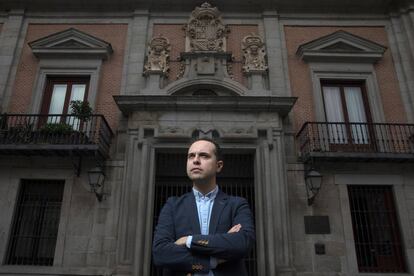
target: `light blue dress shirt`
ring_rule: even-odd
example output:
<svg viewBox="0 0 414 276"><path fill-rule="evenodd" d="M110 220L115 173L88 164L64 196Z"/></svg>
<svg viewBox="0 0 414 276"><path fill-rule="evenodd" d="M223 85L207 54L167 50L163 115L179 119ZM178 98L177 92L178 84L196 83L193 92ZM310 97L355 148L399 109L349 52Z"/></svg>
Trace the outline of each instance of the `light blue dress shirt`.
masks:
<svg viewBox="0 0 414 276"><path fill-rule="evenodd" d="M214 202L215 198L218 193L218 185L214 190L205 195L204 195L194 188L193 187L193 192L195 197L200 225L200 231L202 235L209 235L209 228L211 215ZM210 261L210 266L214 269L217 265L217 259L211 256ZM191 246L192 236L188 236L186 243L186 245L189 249ZM194 274L194 276L201 276L203 275L214 276L213 272L210 270L208 274Z"/></svg>

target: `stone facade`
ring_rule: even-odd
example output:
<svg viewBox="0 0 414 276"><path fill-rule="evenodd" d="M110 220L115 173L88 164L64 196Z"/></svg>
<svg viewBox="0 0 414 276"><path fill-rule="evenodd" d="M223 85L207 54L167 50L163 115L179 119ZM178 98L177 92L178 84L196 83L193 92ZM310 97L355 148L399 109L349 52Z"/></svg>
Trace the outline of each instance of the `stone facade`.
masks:
<svg viewBox="0 0 414 276"><path fill-rule="evenodd" d="M96 113L103 115L114 133L108 155L103 162L95 156L87 156L78 161L76 151L66 156L52 155L47 147L40 156L28 151L23 155L4 150L0 140L0 260L6 259L19 191L22 179L56 179L65 181L53 266L0 265L0 275L151 275L151 242L153 230L156 160L158 152L183 152L194 136L217 137L227 153L246 153L254 156L254 174L257 264L257 275L299 276L398 275L391 273L359 273L348 190L351 185L386 185L392 188L400 232L406 276L414 273L414 183L412 144L405 144L395 151L409 151L403 158L387 155L377 156L362 154L347 159L332 155L307 162L303 157L299 132L306 122L326 121L321 84L325 81L345 81L363 83L372 123L399 123L413 131L414 111L414 11L411 5L396 1L397 10L380 1L370 6L354 1L333 1L329 7L317 4L312 8L302 1L282 1L275 11L262 3L254 7L242 0L238 7L225 3L195 5L192 1L183 1L172 7L162 2L148 10L131 2L123 8L97 4L95 0L82 5L65 1L68 10L54 6L37 8L25 0L17 4L0 2L0 112L38 115L45 98L46 81L51 77L89 77L87 98ZM101 56L87 38L66 43L67 52L51 56L37 55L30 46L31 42L52 37L72 28L113 49ZM104 198L99 202L90 190L87 172L98 164L105 168ZM322 174L322 186L312 206L307 204L305 173L311 166ZM306 234L304 216L328 216L330 234ZM326 41L338 32L347 34L335 37L336 44L326 46ZM81 56L74 54L80 42L85 50ZM324 246L325 252L321 254L315 252L316 243ZM62 45L49 45L55 52L64 49ZM395 134L394 140L405 139L403 134ZM311 44L305 57L300 51ZM385 50L373 53L372 48Z"/></svg>

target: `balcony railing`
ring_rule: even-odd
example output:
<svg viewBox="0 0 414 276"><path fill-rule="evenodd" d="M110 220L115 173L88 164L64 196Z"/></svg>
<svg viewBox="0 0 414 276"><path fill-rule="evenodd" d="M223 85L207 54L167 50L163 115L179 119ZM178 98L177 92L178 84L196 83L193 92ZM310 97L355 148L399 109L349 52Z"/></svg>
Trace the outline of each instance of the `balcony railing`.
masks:
<svg viewBox="0 0 414 276"><path fill-rule="evenodd" d="M105 118L101 115L92 115L90 118L82 120L73 115L53 114L2 114L0 117L0 153L5 154L43 155L54 154L62 155L75 153L79 155L99 153L102 157L107 157L111 140L113 134Z"/></svg>
<svg viewBox="0 0 414 276"><path fill-rule="evenodd" d="M297 138L302 159L307 162L310 158L345 158L358 159L365 158L378 160L383 159L414 160L414 124L369 123L350 123L328 122L306 122L297 135Z"/></svg>

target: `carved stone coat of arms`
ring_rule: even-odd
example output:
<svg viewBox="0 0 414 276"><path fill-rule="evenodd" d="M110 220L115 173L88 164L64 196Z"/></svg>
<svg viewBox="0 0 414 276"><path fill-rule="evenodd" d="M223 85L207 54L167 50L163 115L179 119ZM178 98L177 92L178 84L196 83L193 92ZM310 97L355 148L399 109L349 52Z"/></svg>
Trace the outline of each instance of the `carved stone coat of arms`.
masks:
<svg viewBox="0 0 414 276"><path fill-rule="evenodd" d="M228 32L226 26L222 22L220 15L220 13L216 7L212 8L210 4L205 3L198 7L192 12L191 17L186 27L186 33L187 41L186 50L187 52L200 51L215 51L222 52L226 50L226 33Z"/></svg>

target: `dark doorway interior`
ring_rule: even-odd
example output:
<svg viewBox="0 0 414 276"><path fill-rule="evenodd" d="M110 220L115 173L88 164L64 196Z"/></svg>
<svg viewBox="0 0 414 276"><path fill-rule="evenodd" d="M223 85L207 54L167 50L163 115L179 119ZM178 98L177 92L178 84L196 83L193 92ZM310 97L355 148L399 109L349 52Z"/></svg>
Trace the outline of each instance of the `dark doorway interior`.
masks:
<svg viewBox="0 0 414 276"><path fill-rule="evenodd" d="M154 203L154 229L161 209L169 196L179 196L191 190L191 183L186 175L186 153L157 153L156 158L155 198ZM254 196L254 154L224 154L224 168L218 177L219 188L228 194L240 196L247 199L254 215ZM245 259L247 269L250 276L257 276L256 259L256 247L250 253L248 258ZM152 266L151 273L152 276L162 275L161 270Z"/></svg>

